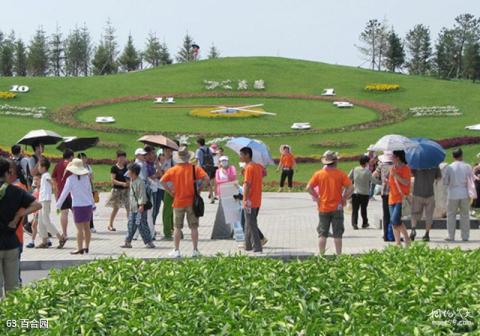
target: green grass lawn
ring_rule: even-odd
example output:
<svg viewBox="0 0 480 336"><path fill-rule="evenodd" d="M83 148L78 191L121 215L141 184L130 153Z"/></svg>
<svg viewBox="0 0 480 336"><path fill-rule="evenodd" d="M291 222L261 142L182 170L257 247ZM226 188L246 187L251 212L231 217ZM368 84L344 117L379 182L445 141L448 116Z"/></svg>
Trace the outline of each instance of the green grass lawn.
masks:
<svg viewBox="0 0 480 336"><path fill-rule="evenodd" d="M313 129L324 129L350 125L377 119L377 113L362 107L356 107L349 109L340 109L328 102L293 99L255 98L196 98L194 99L177 99L176 105L209 105L213 104L243 106L257 104L264 104L263 109L278 114L274 116L264 116L245 118L203 118L190 115L192 108L171 108L171 105L155 105L151 100L120 103L98 107L89 108L79 112L77 117L82 121L88 123L94 123L97 116L114 116L117 122L111 126L127 129L161 132L197 132L214 133L227 135L287 132L302 134L289 128L295 122L310 122Z"/></svg>
<svg viewBox="0 0 480 336"><path fill-rule="evenodd" d="M391 104L404 111L413 106L456 105L463 113L461 117L426 118L409 118L402 122L373 129L338 133L316 134L293 133L285 136L257 136L269 145L275 158L279 156L278 147L284 143L291 144L296 156L319 156L327 149L317 145L326 142L343 142L351 145L346 148L331 148L346 156L364 152L367 146L385 134L394 133L410 136L420 136L436 139L468 135L480 135L476 132L465 130L466 125L480 123L480 85L465 81L445 81L426 77L410 76L306 61L266 57L250 57L246 58L229 58L176 65L132 73L82 78L0 78L0 91L9 89L12 84L31 86L31 93L19 95L15 100L0 102L21 106L46 106L51 113L62 106L76 104L96 99L138 95L174 95L178 93L206 93L202 80L247 79L251 85L255 79L263 79L266 84L266 93L303 94L319 95L325 87L335 87L338 97L349 97ZM376 117L374 112L358 107L351 110L339 110L324 102L303 101L294 99L220 98L196 98L189 101L212 103L230 102L265 103L265 109L277 112L279 116L237 120L213 120L190 117L187 110L167 112L154 108L151 101L134 102L100 107L79 112L77 116L82 120L92 122L94 116L101 114L114 115L118 120L117 126L133 129L155 131L177 131L181 133L216 131L236 135L244 133L275 133L289 131L292 122L309 121L315 127L321 129L371 120ZM56 131L62 135L99 136L101 140L132 153L139 144L135 140L144 133L100 132L86 129L73 129L47 120L0 116L0 146L9 147L31 129L44 128ZM401 86L400 91L387 93L364 92L364 86L370 83L395 83ZM89 155L95 158L113 158L115 149L96 148L88 151ZM303 181L317 169L317 165L301 165L297 177ZM467 161L474 161L480 146L465 147ZM47 154L59 154L52 145L47 148ZM160 113L162 117L150 122L151 116ZM97 176L108 176L108 172ZM277 177L270 173L269 178Z"/></svg>

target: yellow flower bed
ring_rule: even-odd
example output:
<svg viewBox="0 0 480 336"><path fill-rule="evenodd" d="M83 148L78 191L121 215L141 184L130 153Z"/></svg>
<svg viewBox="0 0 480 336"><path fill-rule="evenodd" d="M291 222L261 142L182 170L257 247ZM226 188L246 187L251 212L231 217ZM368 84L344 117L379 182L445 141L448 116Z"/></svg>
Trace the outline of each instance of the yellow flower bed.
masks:
<svg viewBox="0 0 480 336"><path fill-rule="evenodd" d="M263 115L258 114L241 111L233 113L210 113L212 111L221 109L217 107L205 107L207 108L201 107L203 108L196 108L190 111L190 115L192 116L204 118L225 118L229 119L240 118L246 118L259 117ZM261 112L265 111L260 108L251 108L250 110Z"/></svg>
<svg viewBox="0 0 480 336"><path fill-rule="evenodd" d="M4 99L6 100L15 98L17 95L15 93L7 92L0 92L0 99Z"/></svg>
<svg viewBox="0 0 480 336"><path fill-rule="evenodd" d="M365 88L366 91L371 91L384 92L395 91L400 89L400 85L396 84L389 84L379 83L377 84L368 84Z"/></svg>

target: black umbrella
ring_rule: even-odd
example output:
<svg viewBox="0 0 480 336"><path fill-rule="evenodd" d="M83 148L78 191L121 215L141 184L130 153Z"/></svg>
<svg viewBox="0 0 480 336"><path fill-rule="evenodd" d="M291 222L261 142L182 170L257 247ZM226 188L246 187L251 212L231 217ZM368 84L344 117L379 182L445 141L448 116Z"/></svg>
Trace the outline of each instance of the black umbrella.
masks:
<svg viewBox="0 0 480 336"><path fill-rule="evenodd" d="M96 137L68 137L63 139L65 140L57 146L57 149L61 151L65 151L66 149L70 149L75 152L87 150L88 149L94 147L98 144L100 138Z"/></svg>
<svg viewBox="0 0 480 336"><path fill-rule="evenodd" d="M16 143L18 144L22 144L31 146L36 144L51 145L57 143L63 139L60 135L52 131L46 130L33 130L29 132Z"/></svg>

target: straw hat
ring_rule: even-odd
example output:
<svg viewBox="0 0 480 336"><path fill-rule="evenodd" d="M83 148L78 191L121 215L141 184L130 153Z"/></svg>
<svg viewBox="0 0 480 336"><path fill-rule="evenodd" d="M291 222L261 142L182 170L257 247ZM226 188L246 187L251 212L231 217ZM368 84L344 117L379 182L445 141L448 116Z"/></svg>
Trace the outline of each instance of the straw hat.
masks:
<svg viewBox="0 0 480 336"><path fill-rule="evenodd" d="M321 158L321 162L326 165L332 164L338 161L338 154L339 153L328 150L323 154L323 155Z"/></svg>
<svg viewBox="0 0 480 336"><path fill-rule="evenodd" d="M88 169L85 168L82 160L77 158L75 158L69 163L66 169L68 171L75 175L85 175L89 174L89 173Z"/></svg>
<svg viewBox="0 0 480 336"><path fill-rule="evenodd" d="M383 163L389 163L393 162L393 152L391 151L384 151L384 154L379 156L379 160Z"/></svg>
<svg viewBox="0 0 480 336"><path fill-rule="evenodd" d="M185 146L181 146L178 151L174 153L174 161L177 163L189 163L191 158L193 157L193 153L187 150L189 149Z"/></svg>

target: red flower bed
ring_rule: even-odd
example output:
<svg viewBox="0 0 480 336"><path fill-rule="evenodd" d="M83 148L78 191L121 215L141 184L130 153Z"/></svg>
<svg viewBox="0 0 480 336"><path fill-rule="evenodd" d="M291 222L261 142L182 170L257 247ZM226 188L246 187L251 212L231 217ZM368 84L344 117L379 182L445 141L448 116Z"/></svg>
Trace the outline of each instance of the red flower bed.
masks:
<svg viewBox="0 0 480 336"><path fill-rule="evenodd" d="M480 144L480 137L478 136L463 136L465 137L460 137L450 138L438 140L435 142L437 142L445 149L447 149L467 145Z"/></svg>

